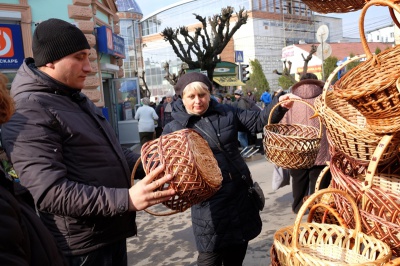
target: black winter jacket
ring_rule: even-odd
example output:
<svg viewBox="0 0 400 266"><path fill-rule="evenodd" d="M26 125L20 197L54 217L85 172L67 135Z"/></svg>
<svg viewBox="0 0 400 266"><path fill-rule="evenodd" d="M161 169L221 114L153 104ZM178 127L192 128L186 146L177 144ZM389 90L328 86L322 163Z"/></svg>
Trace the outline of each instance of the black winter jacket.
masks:
<svg viewBox="0 0 400 266"><path fill-rule="evenodd" d="M67 265L67 262L58 248L55 240L48 230L43 224L35 211L33 199L28 190L19 184L12 181L0 166L0 236L0 265L13 265L17 266L28 265L58 266Z"/></svg>
<svg viewBox="0 0 400 266"><path fill-rule="evenodd" d="M128 212L128 190L131 186L130 175L134 163L138 157L133 155L130 151L122 149L111 126L101 112L84 94L66 87L36 69L33 64L33 58L25 61L18 71L11 88L11 93L16 103L16 111L10 121L2 125L2 143L23 185L28 188L34 198L36 207L42 220L54 236L65 254L80 255L94 250L100 247L136 234L135 212Z"/></svg>
<svg viewBox="0 0 400 266"><path fill-rule="evenodd" d="M209 108L204 115L200 116L191 115L187 113L180 99L175 102L172 115L174 120L164 128L163 135L185 128L193 128L206 139L217 161L223 176L223 181L221 189L209 199L199 204L192 206L191 211L193 228L198 252L213 252L219 249L243 243L256 237L261 231L262 224L258 210L249 196L247 183L241 179L241 173L251 177L249 169L239 152L237 139L238 131L248 131L252 133L262 132L263 127L267 122L270 109L274 104L270 105L261 111L242 110L229 105L219 104L211 99ZM224 155L213 141L201 131L197 129L196 125L206 130L215 132L214 138L218 141L229 156ZM272 122L279 122L287 110L279 106L272 116Z"/></svg>

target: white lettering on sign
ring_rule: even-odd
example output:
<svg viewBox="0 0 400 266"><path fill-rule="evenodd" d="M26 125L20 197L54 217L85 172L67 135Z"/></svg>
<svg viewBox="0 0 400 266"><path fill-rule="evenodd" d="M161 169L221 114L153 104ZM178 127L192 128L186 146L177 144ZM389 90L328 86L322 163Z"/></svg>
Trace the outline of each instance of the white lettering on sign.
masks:
<svg viewBox="0 0 400 266"><path fill-rule="evenodd" d="M18 64L18 59L0 59L0 63L7 63Z"/></svg>

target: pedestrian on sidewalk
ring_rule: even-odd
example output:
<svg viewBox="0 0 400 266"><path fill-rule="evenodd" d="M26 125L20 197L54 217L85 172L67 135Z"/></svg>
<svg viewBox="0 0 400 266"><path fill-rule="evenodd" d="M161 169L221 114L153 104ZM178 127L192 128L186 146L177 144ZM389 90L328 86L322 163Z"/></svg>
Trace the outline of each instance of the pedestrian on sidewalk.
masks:
<svg viewBox="0 0 400 266"><path fill-rule="evenodd" d="M223 264L231 266L242 265L249 241L257 236L261 231L262 224L259 210L248 194L248 183L241 177L243 176L252 183L250 171L246 163L239 153L237 139L238 131L261 132L267 121L272 106L266 108L262 111L245 110L229 105L220 104L216 101L211 100L212 83L207 76L200 73L193 72L182 75L175 86L175 91L181 98L175 102L172 114L174 120L164 127L163 135L186 128L192 128L202 135L211 148L221 170L223 177L222 187L217 193L207 200L191 207L192 224L198 252L199 252L197 262L199 266L209 265L218 266ZM278 122L294 102L288 102L277 108L272 117L273 124ZM276 104L278 100L289 99L291 95L281 93L272 103Z"/></svg>
<svg viewBox="0 0 400 266"><path fill-rule="evenodd" d="M156 113L155 109L149 106L150 102L150 100L148 97L144 97L141 101L143 105L139 107L135 115L135 119L138 120L138 128L141 146L148 141L153 140L155 137L155 121L157 121L159 117Z"/></svg>
<svg viewBox="0 0 400 266"><path fill-rule="evenodd" d="M81 92L85 85L85 79L92 71L89 57L91 48L83 32L73 24L59 19L50 19L40 23L34 30L32 48L34 58L26 58L20 68L12 84L11 95L15 101L16 111L9 121L2 125L2 143L19 177L21 184L29 190L33 197L35 206L41 219L53 235L68 261L69 265L127 265L126 238L137 234L135 221L136 212L169 199L175 193L172 189L154 192L159 187L172 178L170 174L152 183L155 177L163 171L162 167L150 173L135 185L131 186L131 172L136 161L140 156L122 148L112 127L96 105ZM138 177L144 176L144 169L136 172Z"/></svg>
<svg viewBox="0 0 400 266"><path fill-rule="evenodd" d="M319 151L314 165L308 169L289 169L290 176L292 177L292 182L293 200L292 209L294 213L297 213L302 206L304 197L314 193L317 179L319 175L326 165L326 162L330 160L330 155L328 149L328 143L325 126L322 126L322 134ZM312 105L317 97L322 94L324 82L319 80L315 74L311 73L307 73L302 76L299 82L292 86L292 93ZM309 126L313 126L319 128L319 122L318 118L310 119L314 112L310 107L302 103L295 102L292 109L287 112L281 123L290 124L301 124ZM329 186L331 178L330 172L328 172L321 183L319 189L327 188Z"/></svg>

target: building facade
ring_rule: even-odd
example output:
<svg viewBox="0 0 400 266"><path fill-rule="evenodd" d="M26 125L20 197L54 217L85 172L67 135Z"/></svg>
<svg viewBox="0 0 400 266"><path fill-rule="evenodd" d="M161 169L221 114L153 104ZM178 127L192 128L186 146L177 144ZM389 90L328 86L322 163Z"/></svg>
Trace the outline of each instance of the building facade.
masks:
<svg viewBox="0 0 400 266"><path fill-rule="evenodd" d="M316 43L316 30L321 25L327 25L331 31L327 41L332 42L342 39L342 23L340 18L336 18L316 15L300 0L223 0L219 1L209 0L186 0L166 7L152 14L146 15L140 22L142 29L142 35L143 57L147 83L153 95L163 95L167 92L172 90L172 86L163 78L166 73L163 67L166 62L170 65L170 72L177 73L182 64L173 51L169 43L164 40L160 33L167 27L175 29L181 26L186 26L191 30L200 25L193 13L208 17L221 13L221 9L228 6L233 6L237 12L241 7L245 9L249 16L248 20L234 35L230 43L220 56L222 61L235 62L235 51L242 51L244 64L249 64L250 60L258 59L262 66L265 75L272 89L278 88L278 76L272 72L276 69L282 69L282 48L296 43ZM230 25L233 25L235 18L234 16Z"/></svg>

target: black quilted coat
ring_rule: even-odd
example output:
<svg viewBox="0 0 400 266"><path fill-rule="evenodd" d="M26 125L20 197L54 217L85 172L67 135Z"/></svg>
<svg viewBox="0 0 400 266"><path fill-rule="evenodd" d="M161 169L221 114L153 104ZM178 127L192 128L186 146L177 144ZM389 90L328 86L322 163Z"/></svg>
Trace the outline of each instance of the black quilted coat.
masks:
<svg viewBox="0 0 400 266"><path fill-rule="evenodd" d="M175 103L172 115L174 120L164 128L163 135L185 128L193 128L206 139L217 161L223 176L222 188L209 199L191 208L192 222L198 252L212 252L222 248L243 243L255 238L261 231L262 224L258 210L248 195L248 186L241 178L241 173L250 176L250 171L238 149L238 131L248 131L253 133L262 132L263 127L267 122L270 109L274 104L261 111L242 110L229 105L218 104L215 100L211 100L208 110L201 116L190 115L186 111L180 98ZM213 141L195 126L215 132L215 137L229 156L224 155ZM287 109L280 107L274 113L272 121L277 122L282 118Z"/></svg>

